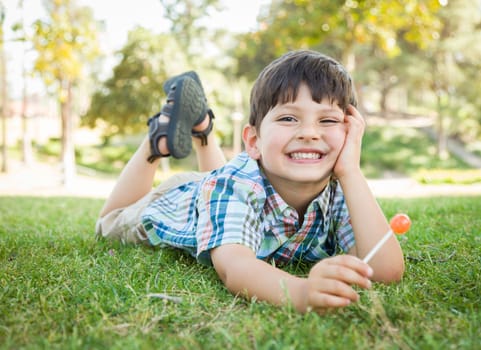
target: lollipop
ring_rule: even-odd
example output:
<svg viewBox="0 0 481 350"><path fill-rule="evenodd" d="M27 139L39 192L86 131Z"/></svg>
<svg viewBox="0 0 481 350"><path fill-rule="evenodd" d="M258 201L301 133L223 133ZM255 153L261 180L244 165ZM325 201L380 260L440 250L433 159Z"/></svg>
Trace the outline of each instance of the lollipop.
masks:
<svg viewBox="0 0 481 350"><path fill-rule="evenodd" d="M405 214L396 214L390 221L390 229L382 238L371 250L366 256L363 260L363 262L368 263L375 254L390 237L394 233L398 235L405 234L409 229L411 225L411 221L409 217Z"/></svg>

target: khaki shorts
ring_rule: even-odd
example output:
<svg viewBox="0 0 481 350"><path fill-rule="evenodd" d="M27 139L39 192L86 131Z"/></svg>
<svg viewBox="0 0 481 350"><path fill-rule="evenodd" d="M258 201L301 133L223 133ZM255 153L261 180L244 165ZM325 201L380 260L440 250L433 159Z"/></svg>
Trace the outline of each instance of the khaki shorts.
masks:
<svg viewBox="0 0 481 350"><path fill-rule="evenodd" d="M150 245L147 235L141 222L141 215L144 209L152 202L161 196L166 192L171 189L191 181L199 181L208 173L196 172L188 172L175 175L163 182L157 187L148 193L138 201L126 207L115 209L97 220L96 227L96 236L114 240L119 240L123 243L140 243Z"/></svg>

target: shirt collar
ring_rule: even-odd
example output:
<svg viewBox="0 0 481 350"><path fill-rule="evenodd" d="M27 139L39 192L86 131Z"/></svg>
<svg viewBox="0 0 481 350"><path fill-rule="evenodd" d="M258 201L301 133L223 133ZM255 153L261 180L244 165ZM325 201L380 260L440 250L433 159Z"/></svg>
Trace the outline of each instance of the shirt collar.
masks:
<svg viewBox="0 0 481 350"><path fill-rule="evenodd" d="M313 204L317 205L319 210L326 216L331 202L331 198L336 187L336 181L332 179L328 182L328 183L324 189L312 202Z"/></svg>
<svg viewBox="0 0 481 350"><path fill-rule="evenodd" d="M289 216L293 212L295 212L294 208L288 205L278 193L269 181L263 171L261 167L259 166L260 173L262 177L264 186L266 193L268 202L276 216L278 215ZM324 189L317 197L312 200L307 209L307 213L317 209L326 217L330 204L333 190L335 190L336 186L336 180L331 179L328 183Z"/></svg>

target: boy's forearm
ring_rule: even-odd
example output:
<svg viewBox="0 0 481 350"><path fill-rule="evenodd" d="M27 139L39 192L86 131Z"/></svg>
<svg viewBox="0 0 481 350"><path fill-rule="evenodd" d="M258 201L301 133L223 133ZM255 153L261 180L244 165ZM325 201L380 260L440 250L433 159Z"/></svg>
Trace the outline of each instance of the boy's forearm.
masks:
<svg viewBox="0 0 481 350"><path fill-rule="evenodd" d="M361 259L365 257L371 249L389 230L389 225L362 172L360 171L351 172L339 180L342 186L351 219L351 223L354 231L356 242L356 255ZM374 270L374 280L390 282L399 280L402 276L404 269L403 255L397 239L393 235L373 258L370 263Z"/></svg>
<svg viewBox="0 0 481 350"><path fill-rule="evenodd" d="M306 298L303 294L304 286L306 279L292 275L250 255L253 252L245 252L246 247L236 247L230 250L223 247L224 251L212 254L213 261L220 278L229 291L234 294L238 294L249 299L254 298L265 301L275 305L287 305L291 302L297 311L304 312L306 309Z"/></svg>

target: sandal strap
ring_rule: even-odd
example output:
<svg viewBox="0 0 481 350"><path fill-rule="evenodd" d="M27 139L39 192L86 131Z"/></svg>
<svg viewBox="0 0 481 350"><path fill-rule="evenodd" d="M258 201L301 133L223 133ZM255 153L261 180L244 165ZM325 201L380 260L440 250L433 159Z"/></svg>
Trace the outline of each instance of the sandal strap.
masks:
<svg viewBox="0 0 481 350"><path fill-rule="evenodd" d="M164 90L168 87L167 97L167 101L162 107L161 112L148 119L149 133L149 139L151 154L147 159L150 163L161 157L166 157L171 155L176 158L184 158L191 149L191 137L195 137L201 139L201 145L207 145L207 137L213 129L213 120L215 117L212 111L208 106L204 92L197 75L193 76L187 73L177 77L164 86ZM204 121L206 114L209 116L209 123L206 129L197 133L191 129ZM159 141L162 137L166 137L169 154L162 154L158 148ZM158 119L160 115L164 115L169 118L168 122L159 123Z"/></svg>
<svg viewBox="0 0 481 350"><path fill-rule="evenodd" d="M167 103L163 105L160 113L158 113L166 116L170 118L173 110L173 105L169 103Z"/></svg>
<svg viewBox="0 0 481 350"><path fill-rule="evenodd" d="M158 143L161 137L168 135L168 123L160 123L156 120L161 114L166 116L170 118L173 108L173 104L169 103L174 100L174 96L175 88L169 92L167 98L167 102L162 107L161 112L154 115L155 116L150 117L147 123L149 127L149 139L150 143L151 155L146 159L151 163L157 159L161 157L167 157L171 154L162 154L158 147Z"/></svg>
<svg viewBox="0 0 481 350"><path fill-rule="evenodd" d="M168 128L168 123L160 123L157 118L164 112L164 108L168 105L166 104L162 110L162 112L150 117L147 123L149 127L149 139L151 154L147 159L148 163L153 163L157 159L163 157L167 157L171 154L162 154L158 147L158 143L161 137L167 136Z"/></svg>
<svg viewBox="0 0 481 350"><path fill-rule="evenodd" d="M167 95L166 103L163 105L160 113L170 118L171 117L174 106L173 105L171 102L174 102L175 104L175 86L171 88Z"/></svg>
<svg viewBox="0 0 481 350"><path fill-rule="evenodd" d="M209 124L207 128L201 131L192 131L192 136L201 139L201 145L204 146L208 144L207 137L213 129L213 120L215 117L213 112L210 108L209 110L208 108L207 113L209 117ZM203 119L196 124L196 125L200 124L203 120Z"/></svg>

